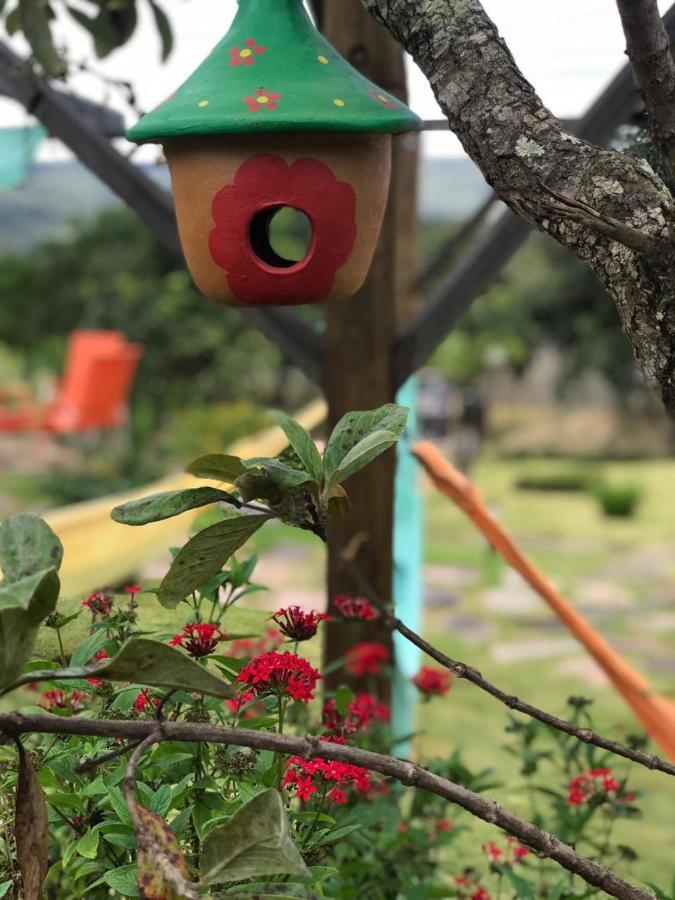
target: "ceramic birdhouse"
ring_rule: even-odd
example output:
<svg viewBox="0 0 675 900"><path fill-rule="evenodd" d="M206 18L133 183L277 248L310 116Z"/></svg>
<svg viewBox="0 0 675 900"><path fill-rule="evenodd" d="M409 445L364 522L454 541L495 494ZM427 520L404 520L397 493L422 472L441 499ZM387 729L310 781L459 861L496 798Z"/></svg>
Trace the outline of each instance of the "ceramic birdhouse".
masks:
<svg viewBox="0 0 675 900"><path fill-rule="evenodd" d="M388 193L391 161L391 135L419 129L422 122L403 104L364 78L318 33L300 0L239 0L239 9L228 34L188 80L159 107L141 119L128 135L136 143L163 143L171 171L179 231L188 266L199 289L209 298L233 306L296 305L346 297L356 292L366 278L380 230ZM304 214L309 230L306 253L302 259L287 259L274 248L270 235L271 224L280 211L289 208Z"/></svg>

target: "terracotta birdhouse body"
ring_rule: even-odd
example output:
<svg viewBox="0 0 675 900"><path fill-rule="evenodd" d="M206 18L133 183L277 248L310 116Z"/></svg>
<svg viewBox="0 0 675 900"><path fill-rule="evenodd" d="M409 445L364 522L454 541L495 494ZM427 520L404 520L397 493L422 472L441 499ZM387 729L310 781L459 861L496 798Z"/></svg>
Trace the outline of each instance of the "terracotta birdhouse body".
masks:
<svg viewBox="0 0 675 900"><path fill-rule="evenodd" d="M391 166L391 135L420 128L421 122L403 103L360 76L315 29L300 0L239 0L239 9L229 32L202 64L174 94L129 131L130 141L163 143L171 171L180 237L188 265L198 288L209 298L233 306L296 305L346 297L358 291L370 267L386 204ZM278 211L290 208L304 214L311 233L303 259L287 259L274 248L269 229Z"/></svg>

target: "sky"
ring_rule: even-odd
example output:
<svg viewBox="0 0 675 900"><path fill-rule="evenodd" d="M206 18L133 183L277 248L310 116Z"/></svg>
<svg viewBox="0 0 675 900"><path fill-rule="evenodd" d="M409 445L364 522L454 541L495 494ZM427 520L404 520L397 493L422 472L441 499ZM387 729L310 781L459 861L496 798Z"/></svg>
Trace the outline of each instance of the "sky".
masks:
<svg viewBox="0 0 675 900"><path fill-rule="evenodd" d="M520 67L555 114L567 118L580 116L625 61L623 36L614 0L483 0L484 7L506 39ZM149 110L167 97L196 67L226 31L236 9L236 0L165 0L164 5L173 23L176 36L176 48L167 63L161 64L158 39L153 27L148 3L139 0L141 24L132 41L102 62L96 61L88 37L72 24L65 13L60 14L56 29L57 38L69 46L73 59L87 61L108 78L125 78L134 82L141 106ZM425 119L441 118L441 114L423 74L410 62L409 69L410 106ZM116 93L90 75L78 74L71 81L73 88L92 98L125 109ZM450 133L435 133L424 136L424 153L438 156L461 153L460 145ZM0 127L22 125L28 120L24 112L8 101L0 100ZM58 158L64 151L53 141L44 143L39 156L43 159ZM20 38L11 40L17 50L22 51L26 48ZM659 0L659 7L665 12L672 0ZM128 115L130 125L134 115Z"/></svg>

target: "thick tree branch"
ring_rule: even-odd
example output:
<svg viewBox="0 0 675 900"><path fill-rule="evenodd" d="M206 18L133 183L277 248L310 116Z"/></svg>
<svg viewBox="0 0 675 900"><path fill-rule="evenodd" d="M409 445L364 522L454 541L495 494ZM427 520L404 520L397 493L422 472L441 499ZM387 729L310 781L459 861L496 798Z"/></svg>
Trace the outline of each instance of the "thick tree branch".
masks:
<svg viewBox="0 0 675 900"><path fill-rule="evenodd" d="M663 158L664 166L668 173L671 186L675 181L675 66L669 37L658 8L657 0L616 0L627 44L627 50L648 114L650 130Z"/></svg>
<svg viewBox="0 0 675 900"><path fill-rule="evenodd" d="M570 846L491 800L409 762L358 748L321 741L315 737L300 738L252 730L188 723L164 722L159 725L152 721L97 720L74 717L67 719L50 716L12 714L0 715L0 734L12 737L29 733L63 734L115 738L144 742L134 751L134 763L149 744L159 739L165 740L222 744L269 750L288 755L299 755L307 759L318 757L353 764L395 779L404 784L429 791L461 807L478 818L500 828L537 852L539 856L553 860L591 885L621 900L654 900L653 895L631 885L604 866L581 855Z"/></svg>
<svg viewBox="0 0 675 900"><path fill-rule="evenodd" d="M519 712L586 743L628 759L650 770L656 770L674 777L675 766L655 755L650 755L607 738L590 729L581 727L544 711L504 691L484 678L480 672L465 663L451 659L409 628L384 605L360 569L345 555L342 564L353 581L355 589L366 597L381 613L388 625L457 677L467 681L492 696L510 709Z"/></svg>
<svg viewBox="0 0 675 900"><path fill-rule="evenodd" d="M398 39L427 76L451 127L499 196L520 216L567 247L594 269L612 296L647 380L659 385L667 407L675 413L675 250L670 238L675 217L671 193L645 161L598 147L572 136L544 105L518 68L501 36L478 0L363 0L364 4ZM572 219L569 204L562 210L551 206L551 190L571 201L591 207L599 216ZM645 237L636 248L635 230ZM622 226L609 232L607 221Z"/></svg>

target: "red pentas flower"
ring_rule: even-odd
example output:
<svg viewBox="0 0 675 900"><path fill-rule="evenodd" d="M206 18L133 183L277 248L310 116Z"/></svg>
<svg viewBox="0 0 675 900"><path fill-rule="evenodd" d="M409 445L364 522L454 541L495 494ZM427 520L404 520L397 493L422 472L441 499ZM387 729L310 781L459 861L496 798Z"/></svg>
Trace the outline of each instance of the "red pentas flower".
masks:
<svg viewBox="0 0 675 900"><path fill-rule="evenodd" d="M530 852L526 847L521 844L512 836L508 835L505 842L502 846L498 845L495 841L490 841L482 845L482 849L490 861L497 864L510 866L526 858Z"/></svg>
<svg viewBox="0 0 675 900"><path fill-rule="evenodd" d="M319 757L309 760L299 756L292 756L287 762L282 787L294 791L295 795L304 803L320 790L327 790L326 797L339 806L348 803L348 797L345 788L366 795L372 787L372 776L368 770L351 764L327 760Z"/></svg>
<svg viewBox="0 0 675 900"><path fill-rule="evenodd" d="M307 156L290 163L273 154L258 154L248 158L237 170L232 184L224 186L215 196L212 206L212 215L215 226L209 237L209 252L216 265L225 270L230 289L242 303L281 305L294 305L324 300L332 290L337 273L350 258L356 238L356 195L351 184L337 180L335 174L325 163ZM258 255L251 240L252 221L266 227L274 213L280 206L288 206L303 212L312 222L312 242L304 259L287 267L272 266ZM261 97L252 98L251 108L258 107Z"/></svg>
<svg viewBox="0 0 675 900"><path fill-rule="evenodd" d="M184 626L181 632L173 637L169 643L173 646L179 646L186 650L192 657L198 659L213 653L221 641L227 640L228 636L219 630L218 625L197 623L192 623Z"/></svg>
<svg viewBox="0 0 675 900"><path fill-rule="evenodd" d="M487 890L471 878L467 876L457 876L452 879L459 890L459 896L465 898L470 898L470 900L491 900L491 896Z"/></svg>
<svg viewBox="0 0 675 900"><path fill-rule="evenodd" d="M362 597L351 597L346 595L340 594L333 599L333 606L340 614L343 619L355 621L373 621L379 617L379 611L366 599Z"/></svg>
<svg viewBox="0 0 675 900"><path fill-rule="evenodd" d="M319 623L330 618L325 614L321 614L314 611L305 612L298 606L293 606L278 610L271 618L278 626L281 632L294 641L307 641L316 635Z"/></svg>
<svg viewBox="0 0 675 900"><path fill-rule="evenodd" d="M452 685L452 674L446 670L432 667L422 667L418 673L410 680L425 697L437 696L441 696L447 693L450 689Z"/></svg>
<svg viewBox="0 0 675 900"><path fill-rule="evenodd" d="M149 707L154 709L158 707L161 701L160 698L153 696L149 688L144 688L139 691L135 700L133 708L138 713L142 713Z"/></svg>
<svg viewBox="0 0 675 900"><path fill-rule="evenodd" d="M307 660L290 652L280 653L272 651L262 654L254 659L238 673L236 683L249 688L239 698L241 705L254 697L268 695L287 696L297 701L307 702L313 698L316 685L321 676L317 670L313 668Z"/></svg>
<svg viewBox="0 0 675 900"><path fill-rule="evenodd" d="M390 711L388 706L371 695L366 693L359 693L348 706L344 715L339 712L334 697L325 701L322 712L322 722L324 726L331 734L346 735L363 730L373 721L389 721Z"/></svg>
<svg viewBox="0 0 675 900"><path fill-rule="evenodd" d="M390 655L388 650L384 645L374 642L362 642L356 644L347 651L345 659L345 667L348 672L355 677L378 674L383 664L389 661Z"/></svg>
<svg viewBox="0 0 675 900"><path fill-rule="evenodd" d="M104 618L109 616L112 610L113 600L112 596L103 592L94 592L87 599L82 602L81 606L90 610L95 620L99 615Z"/></svg>
<svg viewBox="0 0 675 900"><path fill-rule="evenodd" d="M110 658L107 652L101 649L94 657L90 662L90 664L104 660ZM103 684L103 680L95 677L91 677L87 679L88 683L93 686L98 687Z"/></svg>
<svg viewBox="0 0 675 900"><path fill-rule="evenodd" d="M43 692L41 701L38 705L49 712L74 714L80 712L85 708L86 694L81 691L76 690L69 694L61 689L54 689Z"/></svg>
<svg viewBox="0 0 675 900"><path fill-rule="evenodd" d="M124 588L124 593L134 596L138 593L142 592L142 587L135 585L129 585Z"/></svg>
<svg viewBox="0 0 675 900"><path fill-rule="evenodd" d="M577 776L570 781L568 787L568 804L575 806L580 806L593 799L603 799L612 794L617 794L621 787L613 776L613 770L609 768L598 768Z"/></svg>

